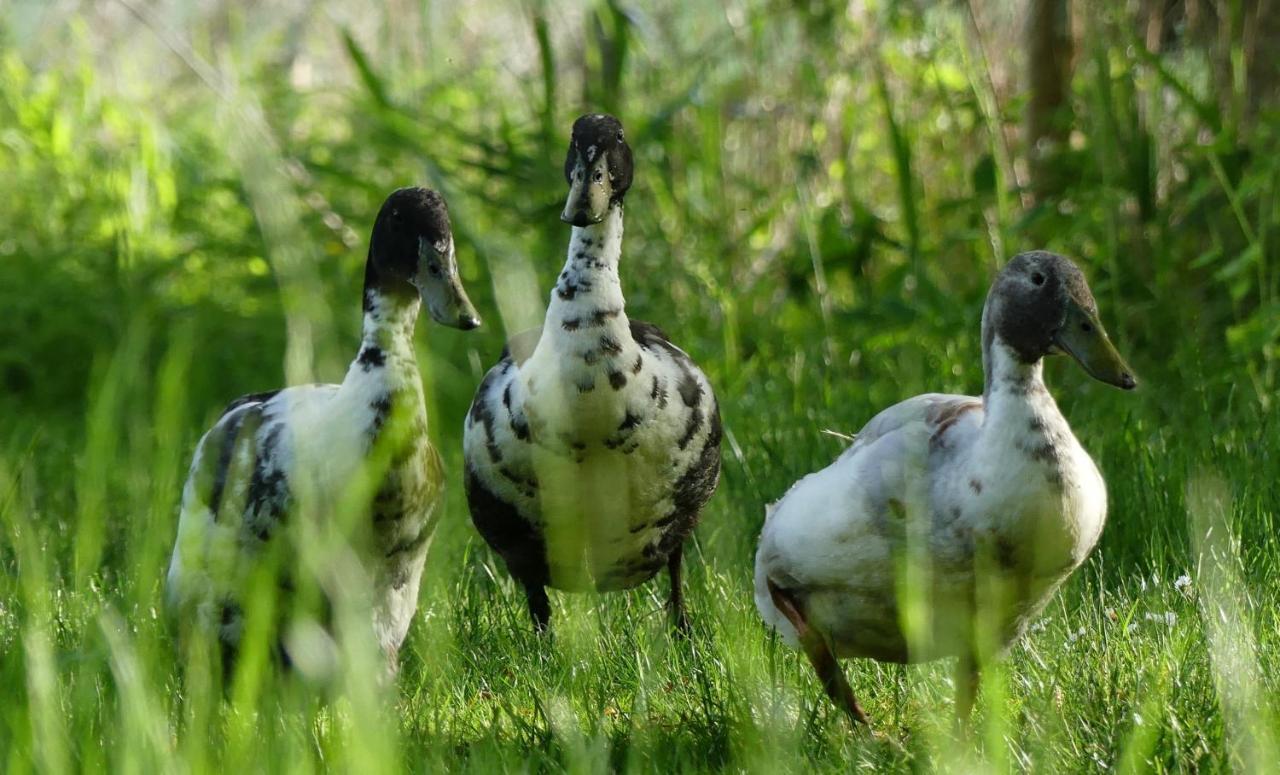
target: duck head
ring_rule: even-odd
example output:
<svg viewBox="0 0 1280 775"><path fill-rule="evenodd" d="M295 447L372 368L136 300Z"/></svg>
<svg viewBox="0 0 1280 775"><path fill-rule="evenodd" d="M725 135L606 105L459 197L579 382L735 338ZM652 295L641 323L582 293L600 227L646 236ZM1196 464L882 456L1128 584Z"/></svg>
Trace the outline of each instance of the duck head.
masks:
<svg viewBox="0 0 1280 775"><path fill-rule="evenodd" d="M384 292L395 289L418 293L432 318L440 324L465 330L475 329L481 322L460 280L447 208L443 197L435 191L418 187L398 189L388 197L377 216L371 240L366 285Z"/></svg>
<svg viewBox="0 0 1280 775"><path fill-rule="evenodd" d="M1092 378L1126 390L1136 388L1137 380L1109 338L1099 318L1096 302L1081 271L1076 264L1064 256L1044 251L1033 251L1016 255L1000 273L990 291L984 316L984 338L996 335L1025 363L1033 363L1047 355L1064 353L1074 358Z"/></svg>
<svg viewBox="0 0 1280 775"><path fill-rule="evenodd" d="M570 145L564 167L564 174L570 190L560 219L575 226L587 226L602 222L612 206L621 204L632 181L633 169L632 152L625 139L623 128L619 120L609 114L588 114L579 118L573 125Z"/></svg>

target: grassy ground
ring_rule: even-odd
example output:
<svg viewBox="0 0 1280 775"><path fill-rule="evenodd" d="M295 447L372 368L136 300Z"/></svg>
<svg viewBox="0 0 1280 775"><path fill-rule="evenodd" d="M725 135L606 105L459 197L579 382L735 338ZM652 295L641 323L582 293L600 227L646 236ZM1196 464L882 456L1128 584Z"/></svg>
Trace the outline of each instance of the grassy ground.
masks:
<svg viewBox="0 0 1280 775"><path fill-rule="evenodd" d="M1140 54L1123 12L1096 8L1072 85L1075 134L1064 159L1073 182L1040 206L1023 198L1015 133L1022 101L999 88L1001 39L957 7L700 4L648 13L611 4L572 9L494 2L469 11L394 3L370 17L342 4L283 3L270 14L222 8L199 17L127 3L57 18L27 3L1 14L0 97L0 367L0 761L6 771L610 770L1084 769L1261 771L1280 754L1280 524L1280 433L1274 408L1279 307L1276 121L1245 122L1218 102L1195 52ZM1004 256L1041 245L1079 257L1142 388L1129 395L1092 382L1062 358L1048 367L1050 387L1109 482L1110 518L1099 547L1000 669L988 672L972 740L952 738L949 666L846 665L856 692L890 742L858 736L825 700L804 660L765 634L751 605L750 562L765 503L838 453L847 434L889 403L925 390L980 392L978 320L986 285ZM320 694L247 665L223 694L198 663L180 665L160 600L179 491L194 441L230 397L291 382L338 379L354 351L364 242L377 204L393 186L429 182L449 196L465 275L488 326L482 332L418 331L434 439L446 457L451 486L396 686L380 690L355 643L337 686ZM520 595L470 527L459 486L461 416L506 333L536 323L569 235L557 217L565 133L576 113L600 106L621 114L638 157L622 271L631 314L661 323L704 366L720 396L726 429L723 481L686 556L693 637L673 642L661 611L663 580L622 596L554 596L557 631L549 643L532 636Z"/></svg>

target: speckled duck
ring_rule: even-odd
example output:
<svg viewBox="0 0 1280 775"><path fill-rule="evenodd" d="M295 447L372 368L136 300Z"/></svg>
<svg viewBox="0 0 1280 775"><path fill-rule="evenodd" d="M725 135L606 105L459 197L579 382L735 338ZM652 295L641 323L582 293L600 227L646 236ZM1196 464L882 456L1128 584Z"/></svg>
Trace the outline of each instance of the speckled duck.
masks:
<svg viewBox="0 0 1280 775"><path fill-rule="evenodd" d="M198 444L183 493L178 533L168 574L167 599L184 632L204 632L220 641L225 662L237 655L245 620L245 596L253 593L264 562L279 562L275 575L281 616L278 654L291 661L288 631L307 612L289 609L299 588L325 590L324 569L302 568L300 545L308 531L328 529L341 502L351 506L351 493L367 492L368 503L354 503L357 517L344 536L365 580L371 628L392 672L417 604L419 583L442 492L443 472L439 456L429 441L422 383L416 364L413 333L422 302L435 322L466 330L480 323L459 279L446 204L437 192L409 187L390 194L376 218L367 259L363 295L363 328L361 346L341 385L307 385L245 396L232 402ZM317 625L328 626L322 602Z"/></svg>
<svg viewBox="0 0 1280 775"><path fill-rule="evenodd" d="M570 191L561 219L573 225L567 260L555 286L541 331L513 341L479 387L465 424L466 491L474 524L524 590L535 628L546 629L552 614L546 588L607 591L636 587L666 567L671 583L668 608L676 628L687 627L681 580L682 548L719 481L721 428L717 403L708 380L689 357L657 327L628 318L619 276L623 226L623 202L633 177L632 155L619 120L610 115L581 116L574 124L564 172Z"/></svg>
<svg viewBox="0 0 1280 775"><path fill-rule="evenodd" d="M988 295L982 322L985 385L983 397L931 394L913 397L878 414L858 433L852 445L831 465L800 480L768 511L755 562L755 602L765 622L789 644L803 648L829 696L857 722L867 721L836 659L856 656L901 664L957 656L957 714L968 719L980 664L1011 645L1096 545L1108 510L1104 480L1047 391L1042 376L1042 357L1062 351L1074 357L1092 377L1127 390L1137 383L1107 337L1083 274L1071 260L1044 251L1016 255L1000 273ZM922 606L910 607L902 598L912 588Z"/></svg>

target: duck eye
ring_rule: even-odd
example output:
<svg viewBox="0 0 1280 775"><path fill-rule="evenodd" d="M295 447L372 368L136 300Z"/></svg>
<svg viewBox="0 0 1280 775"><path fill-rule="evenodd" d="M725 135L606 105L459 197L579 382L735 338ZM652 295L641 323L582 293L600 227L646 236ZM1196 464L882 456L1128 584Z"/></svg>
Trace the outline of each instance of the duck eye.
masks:
<svg viewBox="0 0 1280 775"><path fill-rule="evenodd" d="M597 169L593 175L593 181L596 183L602 183L604 176L601 170Z"/></svg>
<svg viewBox="0 0 1280 775"><path fill-rule="evenodd" d="M1039 272L1035 272L1032 276L1032 282L1037 286L1042 286L1045 281L1045 276Z"/></svg>
<svg viewBox="0 0 1280 775"><path fill-rule="evenodd" d="M1081 323L1081 330L1086 333L1089 333L1093 331L1092 325L1087 321Z"/></svg>
<svg viewBox="0 0 1280 775"><path fill-rule="evenodd" d="M439 277L441 274L441 268L437 263L433 262L428 264L428 273L434 277Z"/></svg>

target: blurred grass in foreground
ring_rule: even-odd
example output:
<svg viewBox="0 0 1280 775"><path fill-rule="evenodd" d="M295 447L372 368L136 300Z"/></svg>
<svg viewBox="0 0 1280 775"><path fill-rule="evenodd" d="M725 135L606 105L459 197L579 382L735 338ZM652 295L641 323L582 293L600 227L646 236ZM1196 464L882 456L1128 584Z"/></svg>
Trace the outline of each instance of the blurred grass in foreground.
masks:
<svg viewBox="0 0 1280 775"><path fill-rule="evenodd" d="M0 453L0 687L0 759L6 771L451 770L637 769L844 770L857 765L952 769L1246 769L1275 758L1280 617L1276 391L1279 314L1276 116L1246 124L1221 108L1205 58L1191 47L1150 54L1124 11L1090 2L1070 95L1075 125L1061 159L1069 180L1055 197L1028 204L1013 133L1022 109L993 76L1014 45L953 4L698 3L649 11L613 3L568 8L544 3L392 4L375 14L342 4L274 3L271 12L127 3L57 7L18 2L0 14ZM764 634L750 602L750 556L766 503L841 449L822 429L853 432L880 407L922 390L980 391L978 316L989 279L1003 257L1030 246L1057 249L1083 261L1108 324L1145 383L1135 396L1111 392L1069 367L1050 365L1051 388L1108 479L1112 515L1099 549L983 691L980 744L951 742L949 666L848 665L848 674L871 714L909 753L851 735L798 656ZM469 336L422 325L419 332L433 437L447 459L451 488L397 687L374 689L375 666L356 658L327 698L271 674L263 657L221 688L199 652L179 658L160 604L184 471L197 435L231 397L293 381L338 380L356 345L359 276L373 211L390 188L427 183L449 197L463 270L489 326ZM562 596L554 647L531 635L518 593L470 528L458 483L461 416L507 331L534 326L568 240L558 216L565 134L574 115L600 107L620 114L638 158L622 266L630 313L662 324L705 368L720 394L726 428L724 480L690 551L691 642L671 642L658 603L661 583L607 599Z"/></svg>

